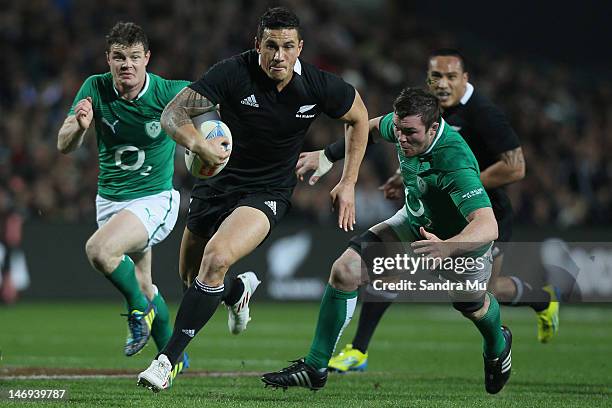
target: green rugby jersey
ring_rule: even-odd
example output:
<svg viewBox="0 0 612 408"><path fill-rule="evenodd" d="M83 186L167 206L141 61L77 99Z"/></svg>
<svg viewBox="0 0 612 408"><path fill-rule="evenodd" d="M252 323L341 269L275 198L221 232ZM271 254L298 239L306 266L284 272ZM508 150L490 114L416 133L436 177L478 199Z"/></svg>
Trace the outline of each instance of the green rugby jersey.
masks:
<svg viewBox="0 0 612 408"><path fill-rule="evenodd" d="M90 76L82 85L68 114L73 116L76 103L88 96L92 98L99 159L98 195L114 201L124 201L154 194L172 189L175 143L160 127L160 117L164 108L179 91L188 85L189 81L168 80L147 72L145 84L137 98L131 101L120 98L114 85L112 75L108 73Z"/></svg>
<svg viewBox="0 0 612 408"><path fill-rule="evenodd" d="M394 134L393 113L390 113L381 118L379 126L382 137L389 142L395 143L405 188L406 206L410 227L413 233L420 238L419 227L423 227L436 235L441 239L447 239L460 233L468 223L466 217L476 209L492 206L480 180L479 166L472 152L460 134L441 119L440 127L431 145L426 152L414 157L405 157ZM480 255L485 251L478 251Z"/></svg>

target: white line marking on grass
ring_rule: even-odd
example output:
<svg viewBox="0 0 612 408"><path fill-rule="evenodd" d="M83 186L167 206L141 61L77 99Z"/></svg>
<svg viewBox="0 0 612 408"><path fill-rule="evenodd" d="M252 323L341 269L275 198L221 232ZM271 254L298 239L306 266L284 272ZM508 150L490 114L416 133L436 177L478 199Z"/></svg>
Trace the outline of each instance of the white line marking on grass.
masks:
<svg viewBox="0 0 612 408"><path fill-rule="evenodd" d="M70 380L93 379L131 378L135 378L138 373L129 374L125 373L109 374L93 374L47 374L25 375L8 375L0 376L0 380ZM227 377L249 377L260 376L262 372L246 372L242 371L238 372L200 372L186 372L180 376L185 378L194 377L212 377L216 378Z"/></svg>

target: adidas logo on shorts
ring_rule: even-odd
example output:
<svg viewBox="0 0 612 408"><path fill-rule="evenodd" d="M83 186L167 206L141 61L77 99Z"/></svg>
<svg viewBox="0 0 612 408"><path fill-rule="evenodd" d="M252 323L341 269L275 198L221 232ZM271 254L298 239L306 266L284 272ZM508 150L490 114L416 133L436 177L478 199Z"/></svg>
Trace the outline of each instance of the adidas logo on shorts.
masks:
<svg viewBox="0 0 612 408"><path fill-rule="evenodd" d="M195 330L193 329L183 329L182 332L188 336L192 338L195 336Z"/></svg>
<svg viewBox="0 0 612 408"><path fill-rule="evenodd" d="M254 94L253 94L245 98L240 102L241 104L253 107L259 107L259 105L255 98Z"/></svg>
<svg viewBox="0 0 612 408"><path fill-rule="evenodd" d="M272 211L275 216L277 215L276 201L265 201L264 204L268 206Z"/></svg>

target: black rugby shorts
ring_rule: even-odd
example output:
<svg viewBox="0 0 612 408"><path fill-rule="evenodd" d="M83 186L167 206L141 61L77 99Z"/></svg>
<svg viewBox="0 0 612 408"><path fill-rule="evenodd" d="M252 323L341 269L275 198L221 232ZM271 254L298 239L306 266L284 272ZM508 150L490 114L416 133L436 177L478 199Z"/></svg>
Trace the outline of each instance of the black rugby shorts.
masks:
<svg viewBox="0 0 612 408"><path fill-rule="evenodd" d="M207 240L211 238L225 219L237 208L243 206L255 208L263 212L269 220L270 226L269 235L272 230L287 213L291 206L290 195L283 191L272 191L245 193L244 192L218 193L208 190L206 193L206 198L192 197L190 202L187 220L187 228L193 233Z"/></svg>

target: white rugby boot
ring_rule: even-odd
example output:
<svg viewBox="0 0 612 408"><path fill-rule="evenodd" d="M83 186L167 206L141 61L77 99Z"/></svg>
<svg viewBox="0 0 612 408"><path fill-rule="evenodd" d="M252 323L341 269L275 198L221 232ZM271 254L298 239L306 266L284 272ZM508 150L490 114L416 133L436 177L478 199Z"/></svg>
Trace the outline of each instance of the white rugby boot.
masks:
<svg viewBox="0 0 612 408"><path fill-rule="evenodd" d="M156 392L169 388L171 384L172 365L166 355L161 354L157 359L153 360L150 366L144 371L139 374L137 384L138 386L142 386Z"/></svg>
<svg viewBox="0 0 612 408"><path fill-rule="evenodd" d="M242 295L236 304L227 307L228 309L228 326L230 333L237 335L246 329L249 321L251 320L249 307L249 303L253 294L261 282L257 277L254 272L249 271L236 276L243 282L244 290Z"/></svg>

